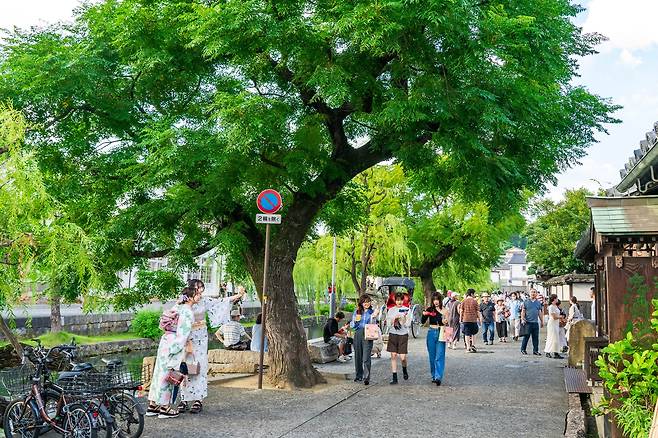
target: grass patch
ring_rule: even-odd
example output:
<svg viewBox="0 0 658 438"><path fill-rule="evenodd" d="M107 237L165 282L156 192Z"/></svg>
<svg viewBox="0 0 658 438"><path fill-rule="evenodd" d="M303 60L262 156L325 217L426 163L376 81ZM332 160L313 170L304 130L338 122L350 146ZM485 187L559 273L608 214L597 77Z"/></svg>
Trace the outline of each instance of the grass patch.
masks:
<svg viewBox="0 0 658 438"><path fill-rule="evenodd" d="M39 336L38 338L45 347L51 347L62 344L70 343L74 337L76 343L82 345L94 344L102 342L119 341L137 339L141 339L140 337L132 333L114 333L96 336L87 336L74 334L63 331L59 333L50 333ZM18 339L23 343L30 345L37 345L30 337L29 339ZM10 344L7 341L0 342L0 348Z"/></svg>

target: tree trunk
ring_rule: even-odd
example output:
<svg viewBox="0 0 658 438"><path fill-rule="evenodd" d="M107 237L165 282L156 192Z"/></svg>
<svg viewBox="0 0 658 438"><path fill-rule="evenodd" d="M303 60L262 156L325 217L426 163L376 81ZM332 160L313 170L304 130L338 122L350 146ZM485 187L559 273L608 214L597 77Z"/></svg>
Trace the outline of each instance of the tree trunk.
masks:
<svg viewBox="0 0 658 438"><path fill-rule="evenodd" d="M419 272L419 275L421 279L425 301L425 306L428 307L431 303L431 297L434 292L436 292L436 287L433 281L432 275L433 269L426 269Z"/></svg>
<svg viewBox="0 0 658 438"><path fill-rule="evenodd" d="M300 387L307 388L326 381L321 374L313 367L307 345L307 338L298 311L297 300L294 289L293 270L297 253L316 214L320 207L312 202L304 202L297 206L291 206L288 212L283 218L284 224L271 226L270 259L268 273L267 300L266 331L269 343L269 353L270 367L268 373L269 381L277 387ZM262 294L264 257L264 240L254 239L245 255L246 265L258 289Z"/></svg>
<svg viewBox="0 0 658 438"><path fill-rule="evenodd" d="M21 345L16 336L8 326L1 314L0 316L0 331L7 340L13 347L17 354L19 358L22 358L23 350Z"/></svg>
<svg viewBox="0 0 658 438"><path fill-rule="evenodd" d="M50 322L51 320L51 333L58 333L62 331L61 314L61 297L57 292L51 296L50 302L51 306Z"/></svg>

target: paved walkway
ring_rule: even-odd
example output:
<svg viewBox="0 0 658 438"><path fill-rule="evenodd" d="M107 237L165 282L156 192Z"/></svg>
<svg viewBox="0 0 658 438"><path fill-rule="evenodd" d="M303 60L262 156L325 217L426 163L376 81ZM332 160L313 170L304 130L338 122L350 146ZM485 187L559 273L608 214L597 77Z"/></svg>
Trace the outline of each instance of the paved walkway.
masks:
<svg viewBox="0 0 658 438"><path fill-rule="evenodd" d="M386 352L381 359L373 359L373 374L370 387L348 381L333 380L332 384L315 390L289 391L257 390L212 386L201 415L184 414L175 419L147 419L145 436L154 438L257 437L325 437L331 436L414 437L435 436L443 438L461 437L559 437L563 435L567 403L562 371L565 361L535 356L520 356L519 343L497 344L484 347L480 338L478 354L448 350L445 378L442 387L437 387L430 382L424 337L410 342L410 380L394 386L388 384L390 362ZM323 365L321 370L339 374L353 372L351 364L335 364Z"/></svg>

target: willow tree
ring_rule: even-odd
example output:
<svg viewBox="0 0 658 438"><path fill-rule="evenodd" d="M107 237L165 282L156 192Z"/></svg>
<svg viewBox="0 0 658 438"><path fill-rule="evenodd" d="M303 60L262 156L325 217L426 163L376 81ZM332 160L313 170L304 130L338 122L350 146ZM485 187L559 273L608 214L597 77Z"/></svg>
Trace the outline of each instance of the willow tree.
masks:
<svg viewBox="0 0 658 438"><path fill-rule="evenodd" d="M61 298L71 301L82 296L87 298L86 307L94 306L94 296L90 291L98 285L92 242L80 227L69 220L64 209L46 191L42 175L32 154L23 149L23 140L26 129L26 122L20 113L8 107L0 105L0 187L0 203L2 210L0 217L0 311L10 312L21 303L21 295L37 283L45 285L44 293L48 295L53 303L54 312L51 316L51 331L61 331L60 317L58 307ZM16 338L0 314L0 330L20 355L21 348Z"/></svg>
<svg viewBox="0 0 658 438"><path fill-rule="evenodd" d="M80 9L73 25L15 33L4 40L0 70L0 97L11 99L38 127L28 139L37 152L54 195L77 207L76 220L86 229L103 229L106 237L105 257L117 270L130 265L136 257L191 257L228 242L244 261L256 285L262 284L264 231L254 223L256 194L266 186L282 190L284 223L273 231L268 296L271 378L276 383L310 387L322 378L311 365L293 291L294 257L321 208L355 176L379 162L396 158L407 167L425 171L427 182L507 205L522 186L540 189L557 171L580 158L614 108L609 103L570 83L577 71L575 57L591 54L599 37L583 34L571 21L580 10L566 0L489 2L464 0L294 1L103 0Z"/></svg>

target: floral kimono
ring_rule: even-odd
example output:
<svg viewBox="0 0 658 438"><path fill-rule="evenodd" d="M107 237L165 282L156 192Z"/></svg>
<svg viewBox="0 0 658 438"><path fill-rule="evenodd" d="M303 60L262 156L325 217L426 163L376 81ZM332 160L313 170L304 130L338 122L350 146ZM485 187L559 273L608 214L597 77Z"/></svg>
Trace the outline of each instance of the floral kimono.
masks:
<svg viewBox="0 0 658 438"><path fill-rule="evenodd" d="M178 370L185 355L185 347L191 332L194 316L189 305L181 304L177 304L175 307L178 313L178 322L176 332L165 332L161 338L159 345L149 392L148 399L158 405L161 406L169 405L172 401L172 394L175 387L165 380L169 370L172 369Z"/></svg>
<svg viewBox="0 0 658 438"><path fill-rule="evenodd" d="M182 401L186 402L201 401L207 397L208 367L208 334L206 322L206 315L208 315L211 326L216 327L229 321L230 319L230 312L233 305L233 297L229 297L222 299L212 299L204 296L200 302L192 306L192 310L194 314L194 321L190 338L193 348L193 352L187 355L186 360L200 363L200 370L199 374L189 376L186 383L180 387Z"/></svg>

